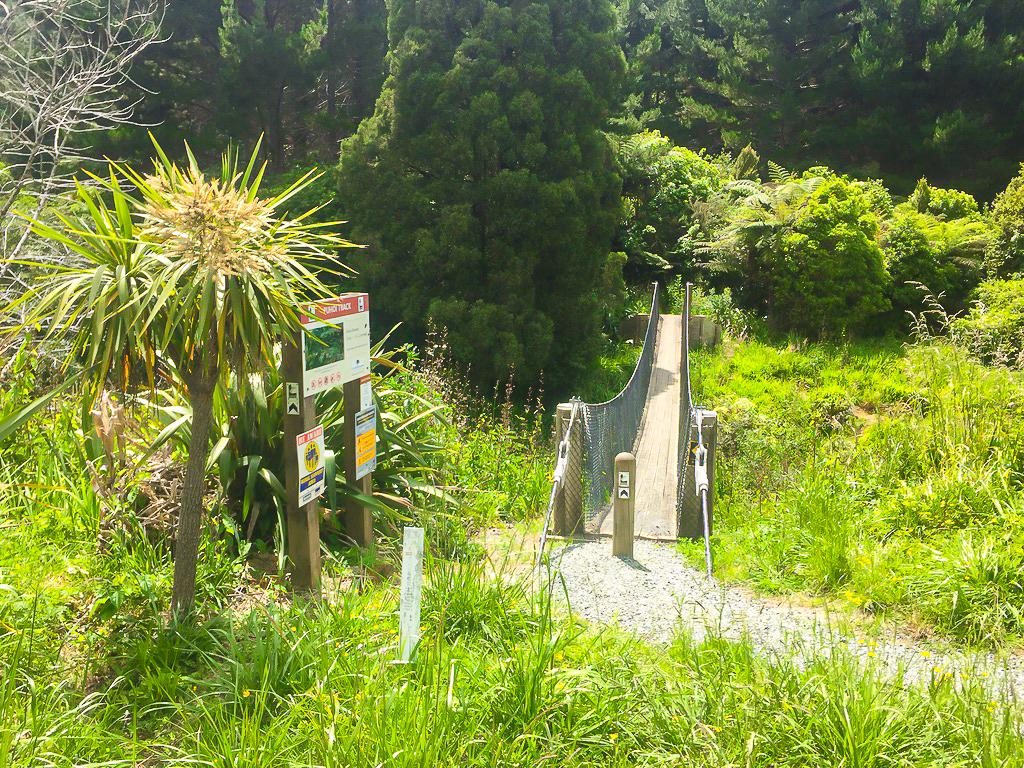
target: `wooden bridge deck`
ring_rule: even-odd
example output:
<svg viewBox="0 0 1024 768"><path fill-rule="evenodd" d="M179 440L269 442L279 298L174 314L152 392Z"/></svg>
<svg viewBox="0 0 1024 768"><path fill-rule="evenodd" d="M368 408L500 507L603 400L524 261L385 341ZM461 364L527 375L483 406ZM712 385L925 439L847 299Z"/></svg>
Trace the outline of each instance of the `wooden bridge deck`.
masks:
<svg viewBox="0 0 1024 768"><path fill-rule="evenodd" d="M682 317L678 315L661 315L656 355L652 372L647 406L641 428L641 435L635 452L637 465L635 515L635 536L657 539L676 539L678 534L676 512L679 411L681 376ZM609 510L604 513L599 529L601 534L612 535L612 516Z"/></svg>

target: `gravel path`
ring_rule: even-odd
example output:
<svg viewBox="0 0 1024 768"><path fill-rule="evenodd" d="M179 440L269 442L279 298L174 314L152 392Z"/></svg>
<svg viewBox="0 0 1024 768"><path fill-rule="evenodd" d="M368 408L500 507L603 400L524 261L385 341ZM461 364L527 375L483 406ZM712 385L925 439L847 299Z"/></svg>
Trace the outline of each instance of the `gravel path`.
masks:
<svg viewBox="0 0 1024 768"><path fill-rule="evenodd" d="M1024 693L1024 658L1018 655L948 652L891 630L882 638L858 637L848 625L844 633L818 609L757 596L743 587L723 587L707 579L703 572L687 565L671 544L636 540L633 559L612 557L610 538L574 543L552 552L552 560L564 580L573 614L595 621L615 624L655 642L667 643L682 624L698 643L708 632L719 633L732 641L746 637L756 650L764 655L791 657L798 664L812 655L830 654L841 647L867 665L876 665L895 678L902 674L904 684L926 682L946 674L962 679L989 678L992 691L1008 691L1015 699L1018 692Z"/></svg>

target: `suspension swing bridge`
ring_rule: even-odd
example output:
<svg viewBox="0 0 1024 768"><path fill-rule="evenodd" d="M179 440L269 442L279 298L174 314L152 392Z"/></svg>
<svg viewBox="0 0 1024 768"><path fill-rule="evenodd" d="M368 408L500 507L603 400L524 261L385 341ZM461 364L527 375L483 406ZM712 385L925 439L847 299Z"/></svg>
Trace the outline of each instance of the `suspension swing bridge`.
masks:
<svg viewBox="0 0 1024 768"><path fill-rule="evenodd" d="M709 542L713 521L714 488L713 483L717 419L715 413L694 406L690 384L689 351L692 344L703 343L718 332L692 313L692 287L688 283L681 315L659 313L660 289L654 284L641 355L629 381L620 393L606 402L593 404L575 400L559 405L556 417L557 446L551 493L541 540L539 561L549 534L559 537L612 536L629 544L627 550L616 554L631 554L633 538L670 541L684 538L705 540L708 574L712 571Z"/></svg>

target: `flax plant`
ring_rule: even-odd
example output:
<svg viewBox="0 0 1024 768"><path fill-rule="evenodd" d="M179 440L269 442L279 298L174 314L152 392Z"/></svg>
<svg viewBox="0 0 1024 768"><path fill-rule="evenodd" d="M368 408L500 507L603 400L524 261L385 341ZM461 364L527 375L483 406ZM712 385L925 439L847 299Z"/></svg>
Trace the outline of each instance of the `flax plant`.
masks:
<svg viewBox="0 0 1024 768"><path fill-rule="evenodd" d="M337 222L313 223L310 210L298 216L281 215L284 204L317 177L309 173L276 197L260 198L259 190L266 166L257 167L258 145L244 168L233 150L223 155L219 178L206 176L186 144L187 166L174 164L154 140L156 156L152 172L145 174L112 163L109 177L78 185L76 192L86 214L78 219L58 214L59 226L34 223L35 233L66 248L76 257L69 265L39 265L44 278L22 302L29 307L27 325L46 324L50 336L72 335L74 354L86 367L90 384L86 401L90 403L110 379L125 389L144 375L153 388L157 367L180 378L192 409L192 427L176 537L172 612L185 615L192 610L215 389L231 371L239 383L273 364L273 350L284 334L300 331L299 304L328 295L319 271L346 272L333 256L338 248L354 246L332 232Z"/></svg>

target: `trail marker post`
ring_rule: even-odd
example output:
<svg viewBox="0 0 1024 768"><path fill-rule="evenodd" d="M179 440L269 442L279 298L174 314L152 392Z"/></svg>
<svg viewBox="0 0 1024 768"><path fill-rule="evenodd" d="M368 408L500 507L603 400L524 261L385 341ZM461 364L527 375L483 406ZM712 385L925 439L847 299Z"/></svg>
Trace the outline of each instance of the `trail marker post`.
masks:
<svg viewBox="0 0 1024 768"><path fill-rule="evenodd" d="M402 662L409 662L420 640L420 620L422 593L424 550L424 528L405 527L403 533L403 547L400 604L400 620L399 651Z"/></svg>
<svg viewBox="0 0 1024 768"><path fill-rule="evenodd" d="M613 532L612 545L612 555L620 557L633 557L634 522L636 490L635 486L636 462L634 455L628 452L622 452L616 456L614 464Z"/></svg>
<svg viewBox="0 0 1024 768"><path fill-rule="evenodd" d="M292 586L296 591L308 591L318 596L320 591L321 567L319 536L320 511L316 497L300 506L300 485L304 467L300 465L299 437L316 428L315 396L299 397L302 381L301 341L297 334L283 346L281 374L286 390L286 404L283 425L285 451L287 546Z"/></svg>

